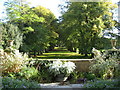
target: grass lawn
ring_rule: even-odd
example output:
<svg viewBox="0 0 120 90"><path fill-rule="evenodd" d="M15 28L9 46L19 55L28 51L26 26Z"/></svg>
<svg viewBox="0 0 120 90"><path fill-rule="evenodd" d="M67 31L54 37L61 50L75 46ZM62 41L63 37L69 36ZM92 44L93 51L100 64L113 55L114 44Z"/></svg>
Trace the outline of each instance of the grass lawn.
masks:
<svg viewBox="0 0 120 90"><path fill-rule="evenodd" d="M49 53L43 53L43 55L37 56L37 58L42 59L89 59L90 57L90 56L89 54L87 58L86 56L76 53L77 52L71 52L64 48L62 48L54 47L56 48L52 51L47 52Z"/></svg>

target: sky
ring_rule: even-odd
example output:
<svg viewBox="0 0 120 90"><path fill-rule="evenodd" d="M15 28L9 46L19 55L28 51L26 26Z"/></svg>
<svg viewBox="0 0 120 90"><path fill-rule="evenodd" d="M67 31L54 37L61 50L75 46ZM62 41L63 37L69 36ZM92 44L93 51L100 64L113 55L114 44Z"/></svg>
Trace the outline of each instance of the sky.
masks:
<svg viewBox="0 0 120 90"><path fill-rule="evenodd" d="M63 0L26 0L31 3L31 7L34 6L40 5L47 8L51 10L57 18L61 15L60 13L60 9L58 7L59 4L62 3ZM3 5L3 3L7 0L0 0L0 19L6 15L3 13L2 13L5 9ZM120 1L118 0L112 0L114 3Z"/></svg>
<svg viewBox="0 0 120 90"><path fill-rule="evenodd" d="M61 15L59 11L61 10L58 8L58 6L61 2L62 4L62 0L26 0L30 2L31 2L32 6L35 6L40 5L49 9L54 13L56 17L59 17Z"/></svg>
<svg viewBox="0 0 120 90"><path fill-rule="evenodd" d="M40 5L49 9L54 13L57 18L61 15L59 11L61 10L58 8L58 6L61 2L62 4L62 0L26 0L31 3L31 5L30 3L31 7ZM0 19L6 15L2 13L5 9L3 5L5 1L8 1L6 0L0 0Z"/></svg>

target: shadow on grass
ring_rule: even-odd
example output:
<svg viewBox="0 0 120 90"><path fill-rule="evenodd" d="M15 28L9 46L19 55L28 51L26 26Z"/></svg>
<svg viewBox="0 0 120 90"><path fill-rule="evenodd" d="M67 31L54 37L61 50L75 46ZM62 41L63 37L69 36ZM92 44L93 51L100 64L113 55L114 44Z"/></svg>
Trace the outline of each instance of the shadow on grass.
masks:
<svg viewBox="0 0 120 90"><path fill-rule="evenodd" d="M42 54L44 55L37 56L37 58L42 59L90 59L91 57L91 55L86 56L84 55L78 54L74 52L71 52L67 51L69 52L65 51L63 52L61 51L57 52L59 51L55 52L56 51L52 52L54 51L47 53Z"/></svg>
<svg viewBox="0 0 120 90"><path fill-rule="evenodd" d="M61 47L55 47L54 50L50 51L47 53L43 53L43 55L38 55L34 58L45 59L90 59L91 58L91 54L88 54L88 56L85 56L83 53L82 55L75 52L71 52L66 49L67 48Z"/></svg>

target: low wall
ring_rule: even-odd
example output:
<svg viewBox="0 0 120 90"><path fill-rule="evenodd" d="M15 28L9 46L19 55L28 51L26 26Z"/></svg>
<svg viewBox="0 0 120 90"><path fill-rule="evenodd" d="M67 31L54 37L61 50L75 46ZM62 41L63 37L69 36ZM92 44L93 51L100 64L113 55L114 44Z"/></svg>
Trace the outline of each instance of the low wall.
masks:
<svg viewBox="0 0 120 90"><path fill-rule="evenodd" d="M95 61L96 60L85 59L87 60L83 60L73 61L76 65L76 70L79 71L84 72L88 72L89 70L89 66L93 64L91 63Z"/></svg>
<svg viewBox="0 0 120 90"><path fill-rule="evenodd" d="M58 60L65 61L69 61L74 62L76 66L76 70L79 71L84 72L88 72L89 71L89 67L92 63L92 62L96 61L92 59L37 59L40 60L44 60L53 61Z"/></svg>

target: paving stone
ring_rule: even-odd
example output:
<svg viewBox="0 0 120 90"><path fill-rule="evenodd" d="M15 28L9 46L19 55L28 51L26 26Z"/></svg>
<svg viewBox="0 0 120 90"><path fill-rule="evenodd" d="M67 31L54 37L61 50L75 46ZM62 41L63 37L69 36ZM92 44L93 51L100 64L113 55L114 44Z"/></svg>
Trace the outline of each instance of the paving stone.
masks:
<svg viewBox="0 0 120 90"><path fill-rule="evenodd" d="M47 84L40 84L41 88L41 90L78 90L83 87L83 84L75 84L63 85L59 85L59 83L49 83Z"/></svg>

